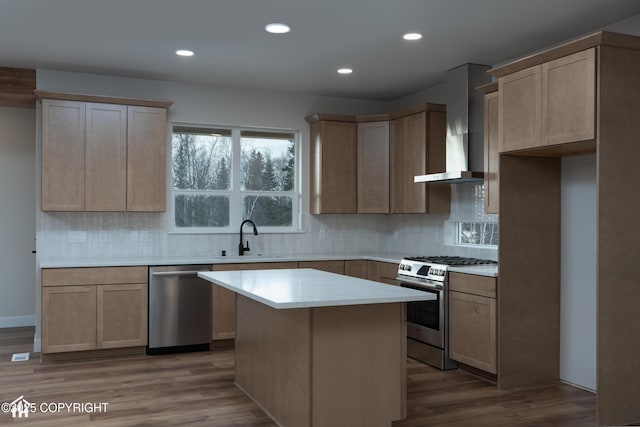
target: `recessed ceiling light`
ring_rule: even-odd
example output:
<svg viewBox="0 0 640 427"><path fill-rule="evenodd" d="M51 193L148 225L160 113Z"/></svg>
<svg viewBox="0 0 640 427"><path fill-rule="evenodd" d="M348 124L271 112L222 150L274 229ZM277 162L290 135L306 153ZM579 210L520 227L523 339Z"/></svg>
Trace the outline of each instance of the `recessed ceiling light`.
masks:
<svg viewBox="0 0 640 427"><path fill-rule="evenodd" d="M403 35L403 39L405 40L412 41L419 40L422 38L422 34L418 33L407 33Z"/></svg>
<svg viewBox="0 0 640 427"><path fill-rule="evenodd" d="M178 50L175 52L177 56L189 57L194 55L194 52L190 50Z"/></svg>
<svg viewBox="0 0 640 427"><path fill-rule="evenodd" d="M282 23L270 23L265 26L265 30L270 33L277 34L282 34L290 32L291 28L287 25Z"/></svg>
<svg viewBox="0 0 640 427"><path fill-rule="evenodd" d="M354 71L350 68L341 68L337 70L337 73L342 74L350 74Z"/></svg>

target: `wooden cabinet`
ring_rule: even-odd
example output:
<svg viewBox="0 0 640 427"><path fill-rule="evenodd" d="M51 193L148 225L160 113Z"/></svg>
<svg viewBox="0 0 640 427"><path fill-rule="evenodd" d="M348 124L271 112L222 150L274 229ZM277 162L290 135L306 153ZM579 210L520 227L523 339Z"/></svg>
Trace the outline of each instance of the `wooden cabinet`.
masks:
<svg viewBox="0 0 640 427"><path fill-rule="evenodd" d="M485 176L484 181L485 203L485 213L499 214L499 147L498 128L499 106L499 100L498 91L485 94L484 99L484 166Z"/></svg>
<svg viewBox="0 0 640 427"><path fill-rule="evenodd" d="M59 94L38 91L37 95L42 99L42 211L165 211L166 199L165 191L166 149L166 109L171 103L160 101L142 101L92 96ZM151 105L124 105L125 102Z"/></svg>
<svg viewBox="0 0 640 427"><path fill-rule="evenodd" d="M546 119L550 139L558 141L578 139L582 142L564 143L501 157L500 246L500 283L498 301L499 334L498 385L503 388L558 382L560 373L562 254L562 208L561 204L562 156L584 151L596 155L596 242L597 251L594 268L597 272L596 379L597 384L596 425L628 425L640 421L640 407L637 402L640 391L640 360L637 356L637 339L640 316L636 303L640 298L640 289L637 285L637 254L640 249L640 229L628 226L629 220L636 217L640 201L640 192L629 191L630 183L640 182L639 158L640 106L638 95L640 91L640 38L624 34L598 32L492 69L489 73L500 80L524 69L540 66L548 70ZM591 124L592 99L596 106L595 125ZM564 95L550 95L562 86L566 86ZM581 55L595 58L596 64L592 68L590 60ZM543 264L545 273L542 281L539 274ZM582 140L594 133L595 140ZM595 71L595 85L589 83Z"/></svg>
<svg viewBox="0 0 640 427"><path fill-rule="evenodd" d="M143 212L147 211L154 212L161 212L166 210L166 109L162 108L139 106L127 106L128 114L127 127L128 131L127 156L127 210Z"/></svg>
<svg viewBox="0 0 640 427"><path fill-rule="evenodd" d="M480 276L451 272L449 282L449 331L450 357L460 362L493 374L497 373L497 357L496 278Z"/></svg>
<svg viewBox="0 0 640 427"><path fill-rule="evenodd" d="M356 277L364 279L368 279L368 268L367 270L368 260L344 260L344 274L349 276Z"/></svg>
<svg viewBox="0 0 640 427"><path fill-rule="evenodd" d="M357 127L357 213L389 213L389 187L390 179L389 172L390 168L389 157L389 120L380 120L376 117L359 116ZM379 120L377 121L363 121L365 120Z"/></svg>
<svg viewBox="0 0 640 427"><path fill-rule="evenodd" d="M595 139L596 94L596 49L592 48L499 77L499 138L500 152L508 152L590 140Z"/></svg>
<svg viewBox="0 0 640 427"><path fill-rule="evenodd" d="M142 346L147 344L147 283L98 285L96 289L97 309L97 332L96 341L98 349Z"/></svg>
<svg viewBox="0 0 640 427"><path fill-rule="evenodd" d="M445 138L446 134L446 116L443 106L429 104L418 109L423 111L414 112L415 109L391 115L390 135L391 149L391 213L448 213L450 209L450 185L414 183L414 176L444 171L446 167Z"/></svg>
<svg viewBox="0 0 640 427"><path fill-rule="evenodd" d="M236 293L216 285L212 285L212 340L223 340L235 338L236 324ZM298 268L298 262L269 262L265 263L248 263L226 264L214 264L211 271L225 271L248 270L271 269L287 269Z"/></svg>
<svg viewBox="0 0 640 427"><path fill-rule="evenodd" d="M122 105L91 103L86 103L85 170L85 205L83 210L90 211L126 211L127 161L127 107ZM43 100L43 107L50 100Z"/></svg>
<svg viewBox="0 0 640 427"><path fill-rule="evenodd" d="M311 214L336 213L356 213L357 208L356 189L357 180L356 157L356 128L355 117L334 115L316 114L305 118L310 124L311 161L310 168L311 191L310 210Z"/></svg>
<svg viewBox="0 0 640 427"><path fill-rule="evenodd" d="M398 265L397 263L390 263L386 262L374 261L369 260L367 263L368 275L367 279L388 284L395 285L399 286L400 284L395 278L397 277Z"/></svg>
<svg viewBox="0 0 640 427"><path fill-rule="evenodd" d="M79 211L84 210L85 204L85 104L77 101L55 100L44 99L42 103L42 148L41 187L42 211Z"/></svg>
<svg viewBox="0 0 640 427"><path fill-rule="evenodd" d="M45 287L43 282L42 295L42 332L41 337L42 353L51 353L88 350L97 349L96 336L96 317L97 313L96 302L96 286L69 286Z"/></svg>
<svg viewBox="0 0 640 427"><path fill-rule="evenodd" d="M542 120L543 138L542 145L553 145L595 139L596 99L596 49L593 48L542 64Z"/></svg>
<svg viewBox="0 0 640 427"><path fill-rule="evenodd" d="M147 342L147 267L115 267L113 268L84 268L46 269L42 270L42 353L48 353L144 346Z"/></svg>
<svg viewBox="0 0 640 427"><path fill-rule="evenodd" d="M301 261L297 264L299 268L310 268L330 272L338 274L345 274L345 261L341 260L332 260L328 261Z"/></svg>

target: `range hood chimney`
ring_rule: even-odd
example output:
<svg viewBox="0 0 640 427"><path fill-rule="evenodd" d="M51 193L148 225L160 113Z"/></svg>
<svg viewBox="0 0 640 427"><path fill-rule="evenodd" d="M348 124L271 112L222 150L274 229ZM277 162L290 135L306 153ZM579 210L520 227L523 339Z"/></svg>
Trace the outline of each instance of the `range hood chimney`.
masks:
<svg viewBox="0 0 640 427"><path fill-rule="evenodd" d="M442 173L433 173L414 177L414 182L439 183L450 183L481 182L484 178L484 162L483 111L484 101L483 94L476 90L476 87L489 83L492 79L486 72L492 67L476 64L465 64L447 71L446 78L447 131L446 138L446 170Z"/></svg>

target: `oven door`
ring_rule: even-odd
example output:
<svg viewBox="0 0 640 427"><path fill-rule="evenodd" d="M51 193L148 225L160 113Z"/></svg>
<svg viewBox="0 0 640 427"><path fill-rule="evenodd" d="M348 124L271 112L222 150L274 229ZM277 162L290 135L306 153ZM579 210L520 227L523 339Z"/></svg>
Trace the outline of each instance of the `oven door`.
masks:
<svg viewBox="0 0 640 427"><path fill-rule="evenodd" d="M444 317L445 313L444 306L444 297L442 288L442 284L435 282L416 283L417 281L410 283L404 279L400 279L402 287L409 288L424 292L429 292L436 296L436 299L428 301L408 302L406 307L407 319L407 336L414 339L431 345L440 348L444 348L445 326Z"/></svg>

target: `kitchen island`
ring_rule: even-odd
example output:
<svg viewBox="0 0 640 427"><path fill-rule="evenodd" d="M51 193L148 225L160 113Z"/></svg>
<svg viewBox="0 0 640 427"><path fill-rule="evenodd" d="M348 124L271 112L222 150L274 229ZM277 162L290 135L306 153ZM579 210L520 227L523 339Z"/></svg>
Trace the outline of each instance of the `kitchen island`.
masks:
<svg viewBox="0 0 640 427"><path fill-rule="evenodd" d="M432 299L431 294L311 269L270 270L199 272L200 277L237 293L236 358L236 385L255 401L281 426L390 426L392 421L406 417L406 345L405 302Z"/></svg>

